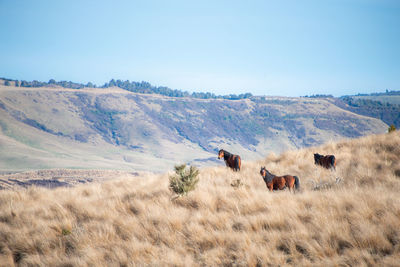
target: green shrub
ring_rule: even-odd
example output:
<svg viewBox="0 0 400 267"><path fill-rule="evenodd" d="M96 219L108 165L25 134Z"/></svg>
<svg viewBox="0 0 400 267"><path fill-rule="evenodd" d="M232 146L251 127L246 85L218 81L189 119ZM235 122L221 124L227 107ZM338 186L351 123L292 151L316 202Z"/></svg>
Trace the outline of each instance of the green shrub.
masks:
<svg viewBox="0 0 400 267"><path fill-rule="evenodd" d="M199 172L199 171L196 167L192 166L191 165L189 169L186 168L186 164L181 164L183 165L176 165L174 168L175 170L175 174L169 177L169 186L170 190L178 195L178 197L185 195L187 195L190 191L194 190L199 180L198 176Z"/></svg>
<svg viewBox="0 0 400 267"><path fill-rule="evenodd" d="M391 132L397 131L396 130L396 128L392 123L388 129L389 134Z"/></svg>
<svg viewBox="0 0 400 267"><path fill-rule="evenodd" d="M70 233L72 232L68 229L63 228L62 231L62 235L64 236L72 234Z"/></svg>

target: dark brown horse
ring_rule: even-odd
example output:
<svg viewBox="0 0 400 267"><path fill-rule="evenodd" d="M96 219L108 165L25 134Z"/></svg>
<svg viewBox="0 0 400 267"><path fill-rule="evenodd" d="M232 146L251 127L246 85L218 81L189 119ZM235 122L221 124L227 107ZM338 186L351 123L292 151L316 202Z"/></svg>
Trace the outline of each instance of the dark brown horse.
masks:
<svg viewBox="0 0 400 267"><path fill-rule="evenodd" d="M240 171L241 165L241 159L239 155L235 155L228 152L222 149L220 149L218 153L218 159L224 158L224 160L226 164L227 167L229 167L235 171Z"/></svg>
<svg viewBox="0 0 400 267"><path fill-rule="evenodd" d="M298 190L300 186L299 178L297 176L287 175L281 176L277 176L271 173L264 167L262 167L260 171L261 176L262 176L265 183L269 191L278 190L282 190L288 187L290 191L294 192L294 189Z"/></svg>
<svg viewBox="0 0 400 267"><path fill-rule="evenodd" d="M314 156L314 160L316 165L320 165L328 169L332 168L335 169L336 169L336 160L334 155L326 155L326 156L315 153Z"/></svg>

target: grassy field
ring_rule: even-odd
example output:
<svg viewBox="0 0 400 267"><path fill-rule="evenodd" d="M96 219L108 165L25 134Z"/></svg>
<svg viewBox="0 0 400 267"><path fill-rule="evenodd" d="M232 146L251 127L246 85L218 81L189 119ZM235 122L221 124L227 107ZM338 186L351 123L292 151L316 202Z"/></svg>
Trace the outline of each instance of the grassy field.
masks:
<svg viewBox="0 0 400 267"><path fill-rule="evenodd" d="M48 189L33 187L21 190L0 190L0 266L7 266L109 266L174 265L178 266L217 265L275 266L282 265L319 266L398 266L400 261L400 133L396 132L391 134L373 135L359 139L327 144L323 146L287 152L280 155L271 154L264 160L256 162L244 162L241 173L235 173L224 167L201 168L198 188L187 196L172 200L173 195L168 189L168 173L162 175L144 174L140 176L69 188ZM292 174L300 177L301 191L294 194L285 191L269 193L259 173L261 165L277 175ZM335 154L337 161L337 171L326 170L314 165L312 154L316 152L323 154ZM238 188L230 185L238 178L244 184Z"/></svg>

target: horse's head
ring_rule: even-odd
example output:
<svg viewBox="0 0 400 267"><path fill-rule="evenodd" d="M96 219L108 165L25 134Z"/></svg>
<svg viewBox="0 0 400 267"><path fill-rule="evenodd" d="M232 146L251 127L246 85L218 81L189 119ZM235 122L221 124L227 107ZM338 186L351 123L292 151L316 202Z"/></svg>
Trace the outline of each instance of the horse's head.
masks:
<svg viewBox="0 0 400 267"><path fill-rule="evenodd" d="M261 167L260 171L260 175L263 177L267 176L266 175L267 170L266 170L265 166L263 167Z"/></svg>
<svg viewBox="0 0 400 267"><path fill-rule="evenodd" d="M224 150L222 149L220 149L218 153L218 159L220 159L224 157Z"/></svg>
<svg viewBox="0 0 400 267"><path fill-rule="evenodd" d="M315 164L318 164L321 157L321 155L317 153L314 153L314 158Z"/></svg>

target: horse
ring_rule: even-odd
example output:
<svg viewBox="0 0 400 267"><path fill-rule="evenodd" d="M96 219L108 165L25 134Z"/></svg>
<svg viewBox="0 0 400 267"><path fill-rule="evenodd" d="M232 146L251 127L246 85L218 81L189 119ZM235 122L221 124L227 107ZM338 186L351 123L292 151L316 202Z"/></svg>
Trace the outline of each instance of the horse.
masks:
<svg viewBox="0 0 400 267"><path fill-rule="evenodd" d="M333 168L335 171L336 169L336 159L334 155L326 155L326 156L315 153L314 156L314 160L316 165L320 165L328 169Z"/></svg>
<svg viewBox="0 0 400 267"><path fill-rule="evenodd" d="M271 173L264 167L260 168L260 173L269 191L278 190L282 190L288 187L290 191L294 192L296 190L294 189L299 190L300 186L299 178L297 176L287 175L281 176L277 176Z"/></svg>
<svg viewBox="0 0 400 267"><path fill-rule="evenodd" d="M241 159L239 155L235 155L230 153L229 152L222 149L220 149L218 153L218 159L220 159L223 157L227 167L229 167L235 171L240 171L241 165Z"/></svg>

